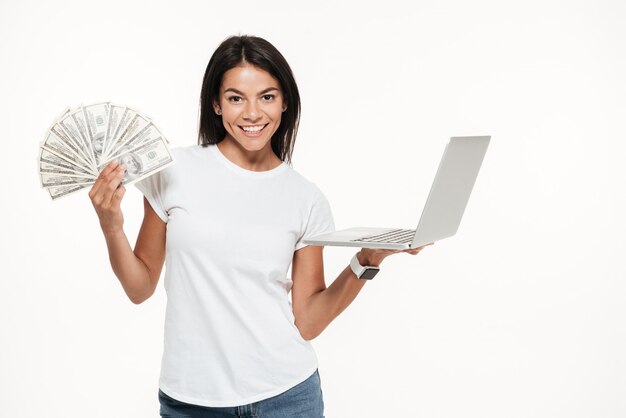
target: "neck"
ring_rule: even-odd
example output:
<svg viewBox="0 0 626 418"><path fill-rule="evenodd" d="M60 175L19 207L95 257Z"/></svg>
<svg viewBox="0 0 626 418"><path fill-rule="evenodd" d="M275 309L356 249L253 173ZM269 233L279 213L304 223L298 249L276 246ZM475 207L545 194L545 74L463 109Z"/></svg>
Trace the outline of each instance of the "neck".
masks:
<svg viewBox="0 0 626 418"><path fill-rule="evenodd" d="M256 151L251 151L244 148L237 141L227 137L216 145L223 155L232 162L244 169L257 172L268 171L279 166L282 162L274 153L271 147L271 143L269 141L266 146L260 150Z"/></svg>

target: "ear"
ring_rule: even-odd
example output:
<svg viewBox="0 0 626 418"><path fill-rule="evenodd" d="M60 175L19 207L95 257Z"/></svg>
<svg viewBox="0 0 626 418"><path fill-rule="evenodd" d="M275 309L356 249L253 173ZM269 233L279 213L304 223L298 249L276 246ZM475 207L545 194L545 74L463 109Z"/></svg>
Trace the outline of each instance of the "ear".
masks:
<svg viewBox="0 0 626 418"><path fill-rule="evenodd" d="M287 104L283 104L282 111L283 112L285 112L287 109Z"/></svg>
<svg viewBox="0 0 626 418"><path fill-rule="evenodd" d="M214 101L213 103L213 107L215 114L220 115L221 115L221 108L217 101Z"/></svg>

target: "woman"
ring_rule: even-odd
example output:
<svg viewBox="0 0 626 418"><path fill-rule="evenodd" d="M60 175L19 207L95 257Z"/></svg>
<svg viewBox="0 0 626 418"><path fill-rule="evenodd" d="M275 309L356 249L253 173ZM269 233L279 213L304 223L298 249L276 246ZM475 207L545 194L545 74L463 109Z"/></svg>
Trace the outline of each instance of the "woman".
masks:
<svg viewBox="0 0 626 418"><path fill-rule="evenodd" d="M322 248L303 245L303 238L335 230L329 204L318 188L293 170L289 164L300 116L299 93L291 71L283 56L266 40L250 36L239 36L226 39L215 51L206 70L201 95L199 145L174 149L176 164L136 184L144 194L144 219L133 251L123 231L123 217L119 206L126 189L120 184L125 172L124 165L113 161L102 172L90 192L108 247L112 267L130 300L140 304L154 293L165 259L168 267L164 278L168 301L165 324L165 338L159 395L162 417L214 417L231 416L286 417L322 417L323 403L316 358L310 342L353 301L367 280L359 280L348 265L327 289L324 278ZM385 257L398 251L361 249L356 256L361 266L379 266ZM292 279L285 277L291 263ZM405 251L416 255L421 248Z"/></svg>

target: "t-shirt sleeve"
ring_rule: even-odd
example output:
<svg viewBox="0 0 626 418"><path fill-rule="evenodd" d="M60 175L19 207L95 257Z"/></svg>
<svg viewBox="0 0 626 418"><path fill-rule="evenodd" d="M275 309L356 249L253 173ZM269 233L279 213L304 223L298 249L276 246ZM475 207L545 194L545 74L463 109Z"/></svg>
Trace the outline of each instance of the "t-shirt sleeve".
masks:
<svg viewBox="0 0 626 418"><path fill-rule="evenodd" d="M320 190L316 187L315 190L315 196L312 205L310 209L308 218L305 225L304 232L299 238L295 246L295 251L308 245L303 243L302 241L308 238L318 235L335 231L335 227L331 209L328 200Z"/></svg>
<svg viewBox="0 0 626 418"><path fill-rule="evenodd" d="M169 219L165 203L165 170L162 170L135 183L135 185L144 195L153 209L160 219L167 223Z"/></svg>

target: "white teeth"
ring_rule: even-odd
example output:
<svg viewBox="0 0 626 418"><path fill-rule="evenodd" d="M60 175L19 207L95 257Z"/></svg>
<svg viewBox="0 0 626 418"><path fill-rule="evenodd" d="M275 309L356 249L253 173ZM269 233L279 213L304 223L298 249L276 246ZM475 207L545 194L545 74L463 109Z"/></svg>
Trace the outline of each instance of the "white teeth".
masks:
<svg viewBox="0 0 626 418"><path fill-rule="evenodd" d="M242 126L242 129L247 132L258 132L264 128L264 125L260 125L262 126Z"/></svg>

